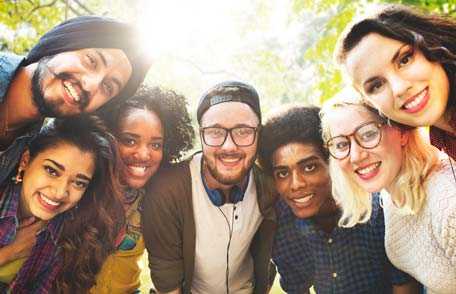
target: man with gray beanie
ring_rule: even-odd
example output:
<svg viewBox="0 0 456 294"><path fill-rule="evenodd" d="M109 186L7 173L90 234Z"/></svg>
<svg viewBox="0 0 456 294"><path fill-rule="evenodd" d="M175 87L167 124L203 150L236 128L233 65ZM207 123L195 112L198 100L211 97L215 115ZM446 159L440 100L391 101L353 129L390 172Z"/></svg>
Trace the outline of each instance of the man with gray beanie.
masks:
<svg viewBox="0 0 456 294"><path fill-rule="evenodd" d="M42 36L26 57L21 57L6 53L0 53L0 184L9 177L26 145L40 129L45 117L60 117L73 116L85 112L93 112L112 99L125 98L133 94L144 78L149 66L149 61L140 48L138 35L132 26L110 18L94 16L83 16L68 20L58 25Z"/></svg>
<svg viewBox="0 0 456 294"><path fill-rule="evenodd" d="M142 219L144 239L148 250L151 277L158 292L186 293L267 293L275 275L275 269L270 262L272 240L275 229L274 196L271 183L254 163L256 157L259 134L261 127L261 114L258 92L251 86L242 82L230 81L215 85L202 96L198 106L197 117L200 128L202 151L194 154L191 159L159 173L152 179L143 204Z"/></svg>

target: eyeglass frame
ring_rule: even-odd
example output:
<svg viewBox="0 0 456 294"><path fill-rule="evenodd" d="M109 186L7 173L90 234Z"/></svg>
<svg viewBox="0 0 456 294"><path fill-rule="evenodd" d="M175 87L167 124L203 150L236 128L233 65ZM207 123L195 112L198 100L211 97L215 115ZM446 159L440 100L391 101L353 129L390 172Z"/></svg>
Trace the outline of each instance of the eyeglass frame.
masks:
<svg viewBox="0 0 456 294"><path fill-rule="evenodd" d="M227 128L215 126L211 126L207 127L201 127L199 128L200 134L205 145L212 147L219 147L223 146L227 139L228 135L229 134L233 143L238 147L248 147L253 145L254 144L257 137L257 134L260 128L260 126L255 127L247 126L238 126L231 128ZM252 143L251 143L247 145L241 145L237 144L237 143L233 137L232 132L235 129L241 129L239 128L244 128L253 129L254 132L253 135ZM226 132L225 137L222 143L218 145L212 145L207 143L205 137L204 138L204 133L206 129L214 129L212 128L222 129Z"/></svg>
<svg viewBox="0 0 456 294"><path fill-rule="evenodd" d="M350 155L351 151L352 141L351 143L350 137L353 137L358 146L364 149L373 149L377 147L380 143L382 139L382 128L387 124L383 122L373 121L369 121L358 126L351 134L345 135L337 135L339 136L332 137L326 142L325 143L325 147L328 151L330 155L334 158L338 160L342 160L346 158ZM370 147L366 147L361 144L358 140L355 134L358 130L370 124L375 124L380 131L378 142L374 146ZM343 157L339 158L332 154L330 150L329 145L328 143L335 138L339 138L340 137L344 137L348 139L349 145L347 154Z"/></svg>

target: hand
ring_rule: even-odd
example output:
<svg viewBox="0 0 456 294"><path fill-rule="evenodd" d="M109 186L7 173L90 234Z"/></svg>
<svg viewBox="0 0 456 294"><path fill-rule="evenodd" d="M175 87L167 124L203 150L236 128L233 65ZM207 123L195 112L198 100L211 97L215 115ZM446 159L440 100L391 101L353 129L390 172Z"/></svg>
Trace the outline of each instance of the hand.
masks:
<svg viewBox="0 0 456 294"><path fill-rule="evenodd" d="M33 217L24 220L20 223L16 233L16 237L12 243L0 249L0 266L5 264L9 262L20 258L27 257L31 254L31 251L36 242L36 236L39 230L46 224L42 221L38 221Z"/></svg>

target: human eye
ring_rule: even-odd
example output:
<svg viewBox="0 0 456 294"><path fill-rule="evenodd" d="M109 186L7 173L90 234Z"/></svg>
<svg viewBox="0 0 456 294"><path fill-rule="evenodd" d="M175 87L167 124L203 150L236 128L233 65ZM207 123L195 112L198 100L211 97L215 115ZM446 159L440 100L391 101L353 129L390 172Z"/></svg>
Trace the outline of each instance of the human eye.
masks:
<svg viewBox="0 0 456 294"><path fill-rule="evenodd" d="M220 137L224 136L225 132L225 130L221 128L207 128L205 131L206 135L208 135L212 137Z"/></svg>
<svg viewBox="0 0 456 294"><path fill-rule="evenodd" d="M408 50L400 56L397 62L398 62L398 67L400 68L408 64L412 61L414 55L414 51L412 47L411 49Z"/></svg>
<svg viewBox="0 0 456 294"><path fill-rule="evenodd" d="M163 147L163 143L161 142L155 142L151 143L151 146L153 150L161 150Z"/></svg>
<svg viewBox="0 0 456 294"><path fill-rule="evenodd" d="M123 145L128 146L130 146L128 147L136 145L136 143L137 143L135 139L128 137L121 137L120 139L120 143Z"/></svg>
<svg viewBox="0 0 456 294"><path fill-rule="evenodd" d="M366 89L366 93L368 94L372 94L376 93L381 89L384 84L383 80L381 79L376 79L369 83Z"/></svg>
<svg viewBox="0 0 456 294"><path fill-rule="evenodd" d="M112 95L113 97L114 92L114 88L112 84L113 83L108 82L104 82L103 84L103 88L106 94L111 97Z"/></svg>
<svg viewBox="0 0 456 294"><path fill-rule="evenodd" d="M90 68L96 69L97 65L97 61L95 57L90 53L88 53L84 56L86 57L86 61Z"/></svg>
<svg viewBox="0 0 456 294"><path fill-rule="evenodd" d="M307 172L311 172L314 171L317 167L318 166L314 163L308 163L306 164L305 164L301 167L303 171L309 173Z"/></svg>
<svg viewBox="0 0 456 294"><path fill-rule="evenodd" d="M50 165L46 165L45 164L44 169L48 175L55 177L59 176L59 174L57 170L51 166Z"/></svg>
<svg viewBox="0 0 456 294"><path fill-rule="evenodd" d="M274 177L277 179L283 179L287 177L289 173L288 174L288 170L284 170L286 169L282 170L276 170L274 173Z"/></svg>
<svg viewBox="0 0 456 294"><path fill-rule="evenodd" d="M79 180L75 180L74 182L73 180L73 185L76 189L81 190L85 190L88 186L89 183L87 181Z"/></svg>
<svg viewBox="0 0 456 294"><path fill-rule="evenodd" d="M349 141L345 139L339 138L339 139L334 141L333 144L334 148L337 150L346 150L349 146L350 145Z"/></svg>
<svg viewBox="0 0 456 294"><path fill-rule="evenodd" d="M368 130L364 130L366 131L361 132L359 136L361 140L366 142L375 139L378 135L379 131L376 129L370 129Z"/></svg>

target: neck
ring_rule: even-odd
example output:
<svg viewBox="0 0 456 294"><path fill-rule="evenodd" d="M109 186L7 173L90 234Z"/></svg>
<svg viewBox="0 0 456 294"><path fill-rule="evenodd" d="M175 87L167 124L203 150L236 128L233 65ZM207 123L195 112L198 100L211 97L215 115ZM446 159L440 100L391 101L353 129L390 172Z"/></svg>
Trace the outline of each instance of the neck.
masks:
<svg viewBox="0 0 456 294"><path fill-rule="evenodd" d="M202 176L203 176L207 187L212 190L216 189L220 190L223 194L225 198L225 202L229 203L229 197L231 189L235 184L229 185L228 185L221 183L214 178L208 169L206 164L203 159L203 164L202 168L203 168L202 172Z"/></svg>
<svg viewBox="0 0 456 294"><path fill-rule="evenodd" d="M318 227L327 233L330 233L336 226L340 215L339 210L332 196L328 197L321 207L318 213L312 218Z"/></svg>
<svg viewBox="0 0 456 294"><path fill-rule="evenodd" d="M23 127L31 122L39 120L41 116L33 102L31 84L32 77L37 65L36 64L32 64L26 67L21 67L16 74L11 83L5 98L5 103L1 103L2 110L8 113L7 129L11 130L15 130Z"/></svg>

